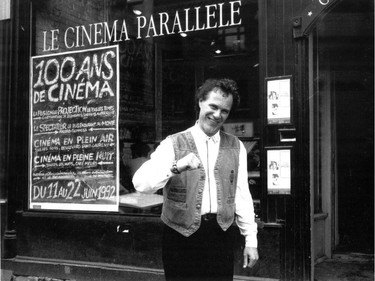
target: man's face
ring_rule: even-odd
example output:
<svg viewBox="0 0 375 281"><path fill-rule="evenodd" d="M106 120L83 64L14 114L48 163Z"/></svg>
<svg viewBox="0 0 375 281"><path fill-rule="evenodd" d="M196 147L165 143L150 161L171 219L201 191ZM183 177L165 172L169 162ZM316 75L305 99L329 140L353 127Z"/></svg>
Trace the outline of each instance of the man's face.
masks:
<svg viewBox="0 0 375 281"><path fill-rule="evenodd" d="M214 89L208 93L206 100L200 100L199 103L200 110L199 117L199 124L204 133L209 136L212 136L218 132L221 127L228 117L233 103L233 99L232 95L226 95L219 89Z"/></svg>

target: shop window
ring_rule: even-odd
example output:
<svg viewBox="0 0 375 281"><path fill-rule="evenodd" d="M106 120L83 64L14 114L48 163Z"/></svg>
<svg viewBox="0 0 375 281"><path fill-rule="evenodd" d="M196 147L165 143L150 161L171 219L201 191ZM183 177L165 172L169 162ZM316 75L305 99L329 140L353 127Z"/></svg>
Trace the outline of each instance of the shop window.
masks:
<svg viewBox="0 0 375 281"><path fill-rule="evenodd" d="M255 201L259 202L261 191L259 164L260 160L259 147L259 94L258 2L254 0L232 1L175 1L169 0L157 1L93 0L80 1L66 0L50 0L48 1L32 1L32 56L36 56L81 51L83 57L86 50L108 46L119 46L119 62L118 149L120 188L120 212L125 213L160 214L161 191L151 195L138 194L132 185L131 178L136 168L150 156L162 139L169 135L187 128L194 124L198 114L194 109L194 96L196 88L208 78L230 77L239 84L242 105L228 118L229 130L242 139L248 152L249 184ZM231 7L241 11L231 18ZM139 202L150 208L137 207ZM208 17L211 21L210 26L206 23ZM210 17L208 13L216 13Z"/></svg>

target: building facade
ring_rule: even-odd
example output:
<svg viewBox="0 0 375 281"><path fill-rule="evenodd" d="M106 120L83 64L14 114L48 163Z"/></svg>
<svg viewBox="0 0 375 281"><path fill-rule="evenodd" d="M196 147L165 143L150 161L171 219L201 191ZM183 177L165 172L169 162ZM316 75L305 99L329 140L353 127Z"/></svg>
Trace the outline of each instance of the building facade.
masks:
<svg viewBox="0 0 375 281"><path fill-rule="evenodd" d="M13 0L9 19L2 20L1 117L1 180L2 264L12 269L15 275L78 280L77 276L85 276L91 280L163 280L161 257L161 194L144 195L136 193L131 183L129 168L138 153L136 148L146 144L146 158L166 136L189 127L195 122L194 91L207 78L228 77L239 83L241 106L231 115L223 129L238 136L243 142L248 152L249 187L254 200L258 230L260 260L253 269L241 269L243 238L238 234L236 245L235 280L314 280L314 265L342 247L373 252L373 206L373 115L374 7L372 1L336 0L236 0L232 1L110 0L44 0Z"/></svg>

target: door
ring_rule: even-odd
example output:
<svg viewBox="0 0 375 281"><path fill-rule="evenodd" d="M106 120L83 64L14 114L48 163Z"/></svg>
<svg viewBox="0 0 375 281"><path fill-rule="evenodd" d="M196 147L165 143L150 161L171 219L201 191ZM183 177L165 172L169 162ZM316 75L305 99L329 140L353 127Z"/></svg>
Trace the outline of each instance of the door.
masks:
<svg viewBox="0 0 375 281"><path fill-rule="evenodd" d="M326 59L324 58L325 54L319 47L319 39L318 32L314 31L309 38L309 82L310 142L310 175L311 197L311 206L312 244L313 262L317 263L321 260L331 256L332 248L332 242L335 236L335 223L336 203L335 196L336 172L336 159L335 154L336 143L335 136L336 128L335 130L334 91L334 78Z"/></svg>
<svg viewBox="0 0 375 281"><path fill-rule="evenodd" d="M373 1L362 1L349 0L341 2L320 21L309 36L309 62L310 150L311 158L310 163L312 224L312 251L313 261L318 262L326 257L330 257L336 251L373 253L373 206L374 182L373 174L374 160L373 155L374 103L374 77L373 58L374 54Z"/></svg>

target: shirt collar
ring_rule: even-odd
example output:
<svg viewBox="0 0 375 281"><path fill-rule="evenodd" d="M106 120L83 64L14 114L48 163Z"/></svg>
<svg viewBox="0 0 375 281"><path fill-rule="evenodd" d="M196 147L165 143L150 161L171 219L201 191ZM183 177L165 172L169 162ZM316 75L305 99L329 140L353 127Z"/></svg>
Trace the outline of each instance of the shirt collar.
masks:
<svg viewBox="0 0 375 281"><path fill-rule="evenodd" d="M219 142L220 140L220 130L214 135L211 137L208 136L203 132L198 123L198 121L196 121L196 122L192 129L195 135L202 140L206 141L207 140L211 140L215 143Z"/></svg>

